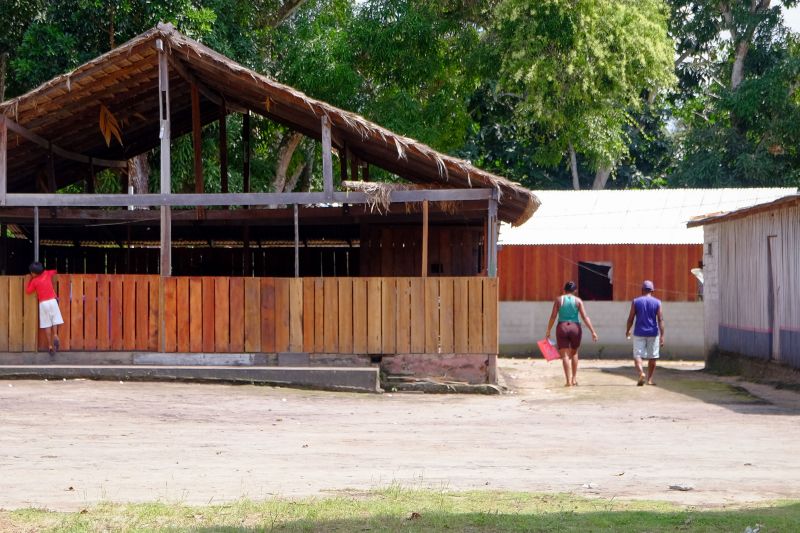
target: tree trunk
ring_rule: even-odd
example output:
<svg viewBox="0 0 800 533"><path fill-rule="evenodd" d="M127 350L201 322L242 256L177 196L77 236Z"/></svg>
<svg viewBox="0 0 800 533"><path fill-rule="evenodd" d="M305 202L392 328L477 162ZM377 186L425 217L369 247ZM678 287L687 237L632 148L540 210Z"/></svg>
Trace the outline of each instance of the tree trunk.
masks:
<svg viewBox="0 0 800 533"><path fill-rule="evenodd" d="M605 187L610 176L611 170L612 170L610 166L606 167L602 167L597 170L594 181L592 187L593 190L603 190Z"/></svg>
<svg viewBox="0 0 800 533"><path fill-rule="evenodd" d="M311 188L311 181L316 154L316 147L314 142L305 143L304 149L306 162L304 165L302 172L299 178L296 190L300 192L309 192Z"/></svg>
<svg viewBox="0 0 800 533"><path fill-rule="evenodd" d="M273 192L284 192L286 184L287 178L286 174L293 155L296 149L304 137L301 133L294 131L289 131L284 136L279 146L279 152L273 184Z"/></svg>
<svg viewBox="0 0 800 533"><path fill-rule="evenodd" d="M0 55L0 102L3 102L5 99L6 75L7 66L8 58L8 52L2 52Z"/></svg>
<svg viewBox="0 0 800 533"><path fill-rule="evenodd" d="M576 155L574 148L570 141L568 148L569 148L570 162L570 167L572 175L572 184L574 190L580 190L579 176L578 173Z"/></svg>
<svg viewBox="0 0 800 533"><path fill-rule="evenodd" d="M731 75L731 89L736 90L743 80L744 74L744 65L749 49L750 44L749 41L743 40L736 45L735 57Z"/></svg>
<svg viewBox="0 0 800 533"><path fill-rule="evenodd" d="M149 182L150 168L148 160L147 153L136 156L128 160L128 185L133 187L133 194L145 194L149 192Z"/></svg>
<svg viewBox="0 0 800 533"><path fill-rule="evenodd" d="M282 5L270 15L269 15L263 20L263 24L269 27L274 28L278 27L287 19L296 12L296 10L304 4L306 0L286 0L280 4Z"/></svg>
<svg viewBox="0 0 800 533"><path fill-rule="evenodd" d="M303 164L299 166L288 180L284 188L284 192L290 192L294 191L298 183L300 176L304 174L306 168L309 164L308 159Z"/></svg>

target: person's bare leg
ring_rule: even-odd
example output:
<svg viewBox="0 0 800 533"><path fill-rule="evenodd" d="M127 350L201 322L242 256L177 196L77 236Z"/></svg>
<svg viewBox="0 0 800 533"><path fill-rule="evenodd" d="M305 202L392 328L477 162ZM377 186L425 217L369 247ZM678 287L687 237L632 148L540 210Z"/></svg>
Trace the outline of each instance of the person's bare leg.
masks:
<svg viewBox="0 0 800 533"><path fill-rule="evenodd" d="M653 358L648 361L647 382L650 386L654 384L652 379L656 368L657 360L658 359Z"/></svg>
<svg viewBox="0 0 800 533"><path fill-rule="evenodd" d="M51 327L47 327L49 328L44 328L48 342L48 351L52 352L53 350L53 328Z"/></svg>
<svg viewBox="0 0 800 533"><path fill-rule="evenodd" d="M60 348L60 340L58 334L58 326L56 325L57 326L53 326L53 346L57 352Z"/></svg>
<svg viewBox="0 0 800 533"><path fill-rule="evenodd" d="M638 385L644 385L645 374L643 369L642 360L639 356L634 358L635 363L635 367L639 378Z"/></svg>
<svg viewBox="0 0 800 533"><path fill-rule="evenodd" d="M578 350L571 350L571 364L572 376L571 383L573 387L578 385L577 379L578 363L579 358L578 357Z"/></svg>
<svg viewBox="0 0 800 533"><path fill-rule="evenodd" d="M566 380L565 386L568 387L572 385L571 367L570 360L570 354L571 350L567 349L562 349L564 350L560 350L563 368Z"/></svg>

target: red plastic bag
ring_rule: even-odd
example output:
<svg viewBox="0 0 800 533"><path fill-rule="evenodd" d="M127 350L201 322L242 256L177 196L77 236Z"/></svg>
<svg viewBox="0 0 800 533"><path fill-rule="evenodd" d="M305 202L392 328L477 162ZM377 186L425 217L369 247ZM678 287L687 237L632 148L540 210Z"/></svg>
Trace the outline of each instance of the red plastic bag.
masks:
<svg viewBox="0 0 800 533"><path fill-rule="evenodd" d="M560 355L556 347L549 339L545 338L537 342L538 347L544 358L548 361L559 359Z"/></svg>

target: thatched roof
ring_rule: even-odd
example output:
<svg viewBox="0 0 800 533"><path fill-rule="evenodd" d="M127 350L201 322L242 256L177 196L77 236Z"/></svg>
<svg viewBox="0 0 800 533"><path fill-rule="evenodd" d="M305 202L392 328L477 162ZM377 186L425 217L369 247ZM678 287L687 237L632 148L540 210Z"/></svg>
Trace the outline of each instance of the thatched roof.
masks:
<svg viewBox="0 0 800 533"><path fill-rule="evenodd" d="M356 158L392 172L413 183L434 185L446 188L496 188L500 196L499 218L516 226L526 221L538 207L539 201L532 192L518 184L472 166L469 162L442 154L419 142L396 134L354 113L337 108L244 67L178 32L169 23L160 25L66 74L59 76L26 94L0 104L0 112L34 133L63 149L95 158L124 160L157 147L159 142L157 39L162 39L171 55L170 84L172 134L175 138L191 131L191 79L201 87L201 113L203 125L219 119L219 107L213 100L224 99L230 111L237 108L250 110L316 139L321 139L321 120L326 114L332 123L332 144L341 151L345 146ZM44 170L47 150L9 131L8 192L35 192L37 178ZM114 141L108 148L98 126L101 103L106 106L121 124L123 147ZM55 174L59 188L87 175L87 164L55 157Z"/></svg>

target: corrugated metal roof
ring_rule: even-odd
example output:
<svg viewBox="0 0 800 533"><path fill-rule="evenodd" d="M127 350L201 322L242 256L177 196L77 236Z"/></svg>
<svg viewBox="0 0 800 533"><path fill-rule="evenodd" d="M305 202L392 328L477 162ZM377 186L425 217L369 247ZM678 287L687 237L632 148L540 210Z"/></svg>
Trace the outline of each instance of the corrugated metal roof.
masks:
<svg viewBox="0 0 800 533"><path fill-rule="evenodd" d="M703 244L702 227L687 228L687 223L694 217L705 214L727 212L770 201L798 192L793 188L732 188L726 189L690 189L571 191L533 191L542 203L535 215L524 224L515 228L502 223L499 241L500 245L595 244Z"/></svg>
<svg viewBox="0 0 800 533"><path fill-rule="evenodd" d="M800 194L793 194L768 202L746 207L729 212L708 214L698 217L691 221L687 226L691 228L695 227L723 222L748 216L754 214L777 209L789 207L800 204Z"/></svg>

